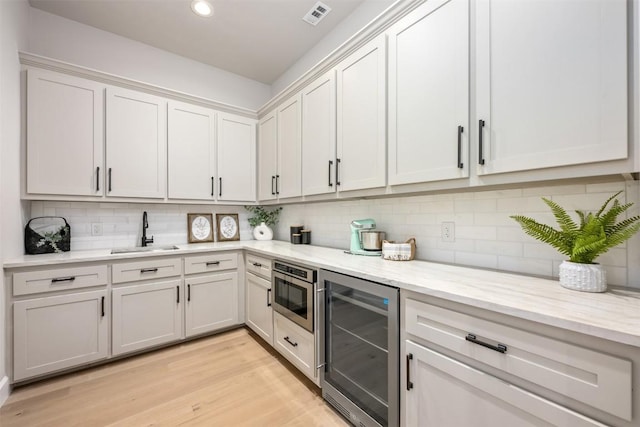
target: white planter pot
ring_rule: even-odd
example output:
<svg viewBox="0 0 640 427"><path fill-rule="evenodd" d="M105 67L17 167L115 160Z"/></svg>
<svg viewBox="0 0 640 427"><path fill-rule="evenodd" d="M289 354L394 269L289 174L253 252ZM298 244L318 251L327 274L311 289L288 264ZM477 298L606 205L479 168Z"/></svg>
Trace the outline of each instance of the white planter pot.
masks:
<svg viewBox="0 0 640 427"><path fill-rule="evenodd" d="M272 240L273 238L273 233L272 228L268 227L264 222L254 228L253 233L255 240L261 240L263 241L268 240Z"/></svg>
<svg viewBox="0 0 640 427"><path fill-rule="evenodd" d="M605 292L607 288L606 271L600 264L587 264L575 263L567 261L563 261L559 267L559 277L561 286L569 289L587 292Z"/></svg>

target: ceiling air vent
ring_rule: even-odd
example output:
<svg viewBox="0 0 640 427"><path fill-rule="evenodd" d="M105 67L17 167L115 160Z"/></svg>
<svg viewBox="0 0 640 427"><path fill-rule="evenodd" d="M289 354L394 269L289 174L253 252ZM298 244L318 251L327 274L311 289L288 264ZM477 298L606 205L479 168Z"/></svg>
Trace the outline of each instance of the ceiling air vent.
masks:
<svg viewBox="0 0 640 427"><path fill-rule="evenodd" d="M331 11L331 8L325 4L321 2L317 2L313 7L303 18L303 20L310 24L314 26L318 24L325 16L327 14Z"/></svg>

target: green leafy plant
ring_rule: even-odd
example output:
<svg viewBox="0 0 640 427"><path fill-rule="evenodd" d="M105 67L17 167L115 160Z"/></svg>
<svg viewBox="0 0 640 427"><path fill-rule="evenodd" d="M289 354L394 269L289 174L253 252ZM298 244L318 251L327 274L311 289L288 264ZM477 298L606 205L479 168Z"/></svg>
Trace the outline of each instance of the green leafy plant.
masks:
<svg viewBox="0 0 640 427"><path fill-rule="evenodd" d="M248 218L249 226L255 227L259 225L263 222L268 226L273 226L278 222L278 218L281 211L283 207L279 207L273 210L269 211L264 208L260 206L245 206L243 207L255 216Z"/></svg>
<svg viewBox="0 0 640 427"><path fill-rule="evenodd" d="M525 233L556 248L561 253L569 257L570 262L592 264L595 258L632 237L640 228L640 216L636 216L617 222L617 217L631 207L633 203L620 204L616 197L622 192L618 192L609 198L595 214L577 210L576 211L580 221L578 225L564 209L556 203L546 198L541 198L550 208L559 226L559 230L537 222L531 218L519 215L509 216L521 225ZM613 199L610 209L606 209Z"/></svg>

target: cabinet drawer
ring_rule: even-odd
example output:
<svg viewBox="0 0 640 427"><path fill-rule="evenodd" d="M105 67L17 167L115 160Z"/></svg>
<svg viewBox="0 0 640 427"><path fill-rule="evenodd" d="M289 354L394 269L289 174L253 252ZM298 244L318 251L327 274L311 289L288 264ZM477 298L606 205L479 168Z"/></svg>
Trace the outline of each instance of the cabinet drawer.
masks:
<svg viewBox="0 0 640 427"><path fill-rule="evenodd" d="M185 274L191 274L233 269L237 269L237 253L218 253L199 256L185 257Z"/></svg>
<svg viewBox="0 0 640 427"><path fill-rule="evenodd" d="M150 259L142 261L116 264L112 265L112 281L114 284L119 283L143 280L177 276L181 274L181 258L167 258L165 259Z"/></svg>
<svg viewBox="0 0 640 427"><path fill-rule="evenodd" d="M271 260L263 257L248 253L246 256L246 271L247 271L270 280L271 280Z"/></svg>
<svg viewBox="0 0 640 427"><path fill-rule="evenodd" d="M96 265L98 266L77 267L13 273L13 295L23 295L61 290L76 289L103 285L107 284L107 265Z"/></svg>
<svg viewBox="0 0 640 427"><path fill-rule="evenodd" d="M279 314L274 312L274 345L277 350L300 370L304 374L315 381L316 375L314 352L314 335L293 323Z"/></svg>
<svg viewBox="0 0 640 427"><path fill-rule="evenodd" d="M442 347L493 367L515 376L624 419L631 421L632 392L631 385L631 362L627 360L494 322L474 317L458 312L407 298L405 316L407 333L414 336L434 343ZM502 345L504 353L495 350ZM496 348L483 347L484 343ZM480 344L471 340L475 338Z"/></svg>

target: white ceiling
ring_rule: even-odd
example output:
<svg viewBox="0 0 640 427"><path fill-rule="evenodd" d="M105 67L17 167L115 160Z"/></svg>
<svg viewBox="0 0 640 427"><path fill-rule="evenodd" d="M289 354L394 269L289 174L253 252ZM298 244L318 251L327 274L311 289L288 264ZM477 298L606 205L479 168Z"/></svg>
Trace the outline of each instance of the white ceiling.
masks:
<svg viewBox="0 0 640 427"><path fill-rule="evenodd" d="M364 0L321 0L333 10L315 27L303 21L302 17L314 6L317 0L210 0L214 8L214 15L208 19L197 16L191 11L191 0L30 0L30 6L162 49L268 84L273 82L356 8Z"/></svg>

